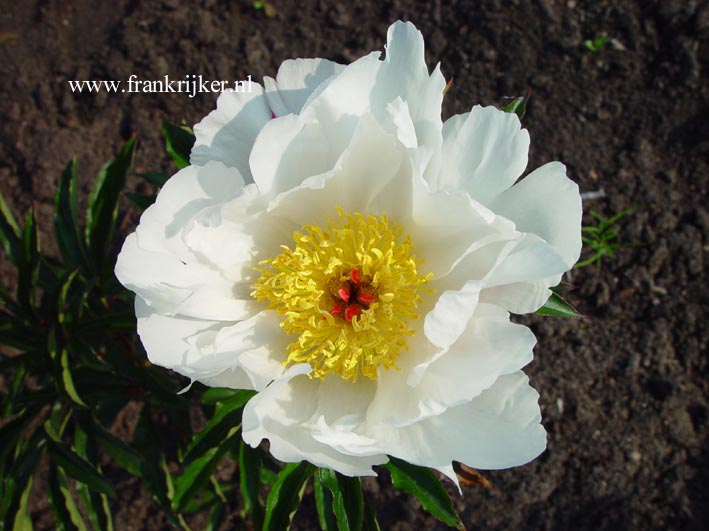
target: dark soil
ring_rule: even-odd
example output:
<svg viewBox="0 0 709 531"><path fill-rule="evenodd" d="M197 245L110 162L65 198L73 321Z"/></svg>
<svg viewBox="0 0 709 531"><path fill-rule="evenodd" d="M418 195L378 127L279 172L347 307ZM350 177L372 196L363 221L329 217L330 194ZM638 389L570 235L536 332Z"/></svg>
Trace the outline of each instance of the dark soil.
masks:
<svg viewBox="0 0 709 531"><path fill-rule="evenodd" d="M469 529L669 529L709 529L709 363L705 311L709 297L705 266L709 249L707 198L709 126L707 69L709 6L701 0L566 1L552 0L417 1L389 0L335 4L313 0L272 0L273 18L245 3L222 0L162 1L121 0L112 2L38 0L34 2L3 2L0 19L0 189L17 216L36 205L47 249L52 250L52 200L61 168L76 153L85 193L103 161L109 160L133 131L140 140L136 171L174 171L165 154L160 132L162 118L194 124L214 107L216 95L156 94L72 94L66 80L127 80L132 73L145 80L199 74L209 79L236 80L274 74L282 60L293 57L324 57L346 63L369 51L383 48L387 26L397 18L413 20L426 37L429 66L441 60L444 76L456 79L445 100L445 115L467 111L475 103L500 105L531 87L533 95L524 123L532 135L530 169L550 160L562 160L583 191L603 190L606 197L585 202L585 208L609 216L634 205L640 208L620 222L622 241L631 244L601 266L575 270L567 279L577 288L567 296L587 317L582 321L535 317L527 319L540 340L529 371L534 387L540 391L544 422L549 434L548 450L536 461L522 468L486 473L494 489L467 488L453 499ZM410 497L397 493L383 477L367 483L384 529L442 529ZM117 475L116 530L155 530L169 528L138 483ZM298 529L317 528L312 499L306 501L296 520ZM33 505L42 529L53 527L42 492ZM596 54L584 49L583 42L603 34L612 39ZM226 529L241 528L238 512L233 508ZM141 191L137 177L130 186Z"/></svg>

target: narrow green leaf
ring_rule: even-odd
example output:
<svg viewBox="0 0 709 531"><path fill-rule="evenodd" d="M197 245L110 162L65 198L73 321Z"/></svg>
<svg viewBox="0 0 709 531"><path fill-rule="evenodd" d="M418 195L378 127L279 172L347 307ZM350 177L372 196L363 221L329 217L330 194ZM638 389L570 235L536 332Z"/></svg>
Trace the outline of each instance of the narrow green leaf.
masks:
<svg viewBox="0 0 709 531"><path fill-rule="evenodd" d="M191 129L185 126L178 126L173 124L166 120L163 120L163 134L165 138L166 148L170 156L178 167L181 169L189 165L189 159L191 151L195 141L195 136Z"/></svg>
<svg viewBox="0 0 709 531"><path fill-rule="evenodd" d="M88 531L76 504L68 487L63 473L54 463L50 463L47 479L50 505L55 516L55 521L58 531Z"/></svg>
<svg viewBox="0 0 709 531"><path fill-rule="evenodd" d="M362 527L363 531L381 531L380 527L378 522L376 513L369 498L365 494L364 499L364 514L363 525Z"/></svg>
<svg viewBox="0 0 709 531"><path fill-rule="evenodd" d="M3 480L3 495L0 501L0 529L7 530L14 530L14 523L17 519L17 515L23 511L22 501L25 496L33 475L46 446L46 441L39 433L35 432L13 463Z"/></svg>
<svg viewBox="0 0 709 531"><path fill-rule="evenodd" d="M107 495L98 493L92 490L85 483L77 482L76 489L82 499L89 521L96 531L114 531L111 511L108 502ZM90 416L86 416L84 421L76 424L74 434L74 446L78 454L83 458L91 462L97 462L97 449L95 433L98 427ZM100 465L97 465L97 469L101 471ZM85 429L82 424L87 425Z"/></svg>
<svg viewBox="0 0 709 531"><path fill-rule="evenodd" d="M225 505L222 503L215 503L215 504L210 512L209 517L205 531L218 531L223 523L225 515Z"/></svg>
<svg viewBox="0 0 709 531"><path fill-rule="evenodd" d="M243 406L253 396L253 392L247 391L243 391L226 400L218 403L213 416L201 432L195 435L188 448L182 460L184 464L188 464L194 460L200 457L210 449L217 447L227 438L227 434L233 430L235 426L239 426L241 421Z"/></svg>
<svg viewBox="0 0 709 531"><path fill-rule="evenodd" d="M255 391L231 389L232 388L207 388L201 396L201 403L207 405L215 405L219 402L222 402L237 396L245 396L246 398L244 403L256 394Z"/></svg>
<svg viewBox="0 0 709 531"><path fill-rule="evenodd" d="M18 265L22 251L21 232L14 218L1 193L0 196L0 242L4 248L9 261L14 265Z"/></svg>
<svg viewBox="0 0 709 531"><path fill-rule="evenodd" d="M446 491L438 479L429 469L410 464L399 459L390 456L390 461L383 466L391 473L392 481L395 487L417 497L425 510L447 525L460 529L464 528Z"/></svg>
<svg viewBox="0 0 709 531"><path fill-rule="evenodd" d="M22 250L21 257L18 263L18 271L17 298L18 303L23 310L29 314L33 314L34 295L37 284L41 254L39 244L39 234L35 216L34 209L30 209L26 218L24 227L22 233Z"/></svg>
<svg viewBox="0 0 709 531"><path fill-rule="evenodd" d="M119 205L120 194L125 185L126 179L133 163L136 145L136 137L132 136L126 143L115 159L104 166L99 174L89 197L86 222L86 240L89 256L96 271L102 271L109 243L112 238Z"/></svg>
<svg viewBox="0 0 709 531"><path fill-rule="evenodd" d="M13 454L18 442L25 433L25 431L30 422L34 420L40 409L36 407L23 409L15 418L3 425L0 429L0 463L4 462L6 457Z"/></svg>
<svg viewBox="0 0 709 531"><path fill-rule="evenodd" d="M125 194L128 200L139 210L143 211L145 210L154 203L157 197L157 194L153 194L147 195L136 193L129 193L131 192Z"/></svg>
<svg viewBox="0 0 709 531"><path fill-rule="evenodd" d="M320 473L314 474L314 493L319 524L323 531L338 531L338 523L333 508L333 496L330 490L324 486L320 478Z"/></svg>
<svg viewBox="0 0 709 531"><path fill-rule="evenodd" d="M146 404L142 410L134 434L133 444L144 463L140 476L144 479L146 487L167 514L172 518L170 500L173 494L172 478L167 470L162 437L152 420L150 404ZM120 461L115 460L126 468Z"/></svg>
<svg viewBox="0 0 709 531"><path fill-rule="evenodd" d="M107 431L101 426L97 424L95 427L95 435L97 442L114 462L134 476L145 477L145 460L141 454L129 446L124 442Z"/></svg>
<svg viewBox="0 0 709 531"><path fill-rule="evenodd" d="M225 439L219 446L211 448L205 452L198 458L191 462L177 478L175 482L175 491L172 500L173 509L178 510L183 509L187 502L191 501L208 482L212 474L224 455L239 439L239 426L234 426Z"/></svg>
<svg viewBox="0 0 709 531"><path fill-rule="evenodd" d="M337 526L340 531L358 531L362 528L363 514L363 497L359 478L355 478L344 476L328 469L320 468L317 473L317 475L321 482L330 492L332 496L332 509L337 521Z"/></svg>
<svg viewBox="0 0 709 531"><path fill-rule="evenodd" d="M29 498L34 478L30 477L24 490L20 498L18 508L12 528L13 531L33 531L33 525L30 517L29 508Z"/></svg>
<svg viewBox="0 0 709 531"><path fill-rule="evenodd" d="M259 475L259 471L261 468L261 453L259 449L252 448L241 439L239 447L239 454L238 459L239 465L240 481L239 485L244 506L243 514L251 514L253 525L255 529L261 529L263 525L264 513L263 503L259 495L260 480Z"/></svg>
<svg viewBox="0 0 709 531"><path fill-rule="evenodd" d="M62 349L60 358L63 389L75 404L83 407L87 407L86 403L81 399L76 389L69 366L69 355L67 349Z"/></svg>
<svg viewBox="0 0 709 531"><path fill-rule="evenodd" d="M48 451L53 460L68 474L76 480L86 484L90 488L100 493L113 497L115 493L112 486L89 461L83 458L65 443L61 441L47 421L44 426L46 432L49 437L48 442Z"/></svg>
<svg viewBox="0 0 709 531"><path fill-rule="evenodd" d="M281 531L288 528L301 500L307 481L316 469L313 465L304 461L299 463L290 463L285 465L273 486L267 500L266 511L263 527L263 531Z"/></svg>
<svg viewBox="0 0 709 531"><path fill-rule="evenodd" d="M582 316L567 302L559 295L556 293L552 293L546 303L539 309L535 313L542 315L547 315L564 317L581 318Z"/></svg>
<svg viewBox="0 0 709 531"><path fill-rule="evenodd" d="M134 313L118 313L105 315L99 317L83 319L77 326L77 332L82 335L88 334L89 335L104 334L110 332L135 332L136 328L136 318Z"/></svg>
<svg viewBox="0 0 709 531"><path fill-rule="evenodd" d="M55 195L55 206L54 223L56 239L65 264L68 269L73 269L85 263L86 252L79 222L77 200L78 191L77 174L77 160L74 156L67 165L61 175L59 186Z"/></svg>
<svg viewBox="0 0 709 531"><path fill-rule="evenodd" d="M161 187L166 183L170 176L163 173L153 172L147 172L145 173L138 173L137 175L144 178L147 182L156 186Z"/></svg>

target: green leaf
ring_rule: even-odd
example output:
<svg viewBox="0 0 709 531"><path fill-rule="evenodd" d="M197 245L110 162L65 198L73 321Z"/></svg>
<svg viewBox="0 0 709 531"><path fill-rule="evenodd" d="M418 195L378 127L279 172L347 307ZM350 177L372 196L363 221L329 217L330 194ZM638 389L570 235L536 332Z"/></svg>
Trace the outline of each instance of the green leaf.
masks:
<svg viewBox="0 0 709 531"><path fill-rule="evenodd" d="M113 435L98 424L95 427L95 435L97 443L101 446L107 455L118 465L123 468L131 474L142 478L145 477L145 460L141 454Z"/></svg>
<svg viewBox="0 0 709 531"><path fill-rule="evenodd" d="M381 531L379 524L377 520L377 516L369 498L365 494L364 499L364 514L363 525L362 527L363 531Z"/></svg>
<svg viewBox="0 0 709 531"><path fill-rule="evenodd" d="M54 513L57 529L59 531L87 531L85 523L67 485L65 476L55 463L50 463L47 480L50 504Z"/></svg>
<svg viewBox="0 0 709 531"><path fill-rule="evenodd" d="M27 427L35 418L38 413L40 408L35 407L22 410L15 418L3 425L0 429L0 463L4 462L6 457L13 454L18 443L24 434Z"/></svg>
<svg viewBox="0 0 709 531"><path fill-rule="evenodd" d="M88 517L93 527L98 531L113 531L113 524L111 512L106 495L98 493L92 490L84 483L76 482L76 489L82 500ZM87 416L84 422L77 423L75 427L74 438L74 446L78 454L85 459L94 462L97 460L97 453L95 432L97 427L92 418ZM101 471L100 465L97 465L98 470ZM86 423L86 429L81 425Z"/></svg>
<svg viewBox="0 0 709 531"><path fill-rule="evenodd" d="M86 222L86 241L88 248L88 253L96 271L100 273L103 269L108 246L113 236L121 192L124 188L127 176L130 172L134 157L136 145L136 137L132 136L126 143L115 159L104 166L99 174L89 197Z"/></svg>
<svg viewBox="0 0 709 531"><path fill-rule="evenodd" d="M33 474L46 447L46 441L39 433L35 432L18 456L3 479L3 494L0 500L0 529L9 531L15 529L14 524L19 516L21 520L24 509L22 504L31 483Z"/></svg>
<svg viewBox="0 0 709 531"><path fill-rule="evenodd" d="M172 508L178 511L183 509L186 504L193 499L208 482L212 474L224 455L239 439L239 426L234 426L225 439L219 446L211 448L188 465L180 476L176 478L174 496L172 500Z"/></svg>
<svg viewBox="0 0 709 531"><path fill-rule="evenodd" d="M157 197L157 194L153 194L147 195L136 193L125 193L127 199L139 210L143 211L145 210L154 203Z"/></svg>
<svg viewBox="0 0 709 531"><path fill-rule="evenodd" d="M531 87L528 87L526 94L524 96L516 98L509 104L501 108L502 111L516 114L520 120L525 116L527 104L531 95Z"/></svg>
<svg viewBox="0 0 709 531"><path fill-rule="evenodd" d="M68 269L73 269L85 263L86 251L79 223L77 200L78 191L77 176L77 160L75 156L67 165L62 173L58 189L55 195L55 204L54 223L56 239L65 264Z"/></svg>
<svg viewBox="0 0 709 531"><path fill-rule="evenodd" d="M255 529L261 529L263 525L264 513L263 503L259 495L260 482L259 471L262 465L261 460L261 453L259 449L252 448L241 439L239 447L239 454L238 458L239 466L240 480L239 484L244 506L243 513L252 515L253 525Z"/></svg>
<svg viewBox="0 0 709 531"><path fill-rule="evenodd" d="M63 389L75 404L83 407L87 407L86 403L81 399L75 387L70 368L69 355L67 349L62 349L60 358Z"/></svg>
<svg viewBox="0 0 709 531"><path fill-rule="evenodd" d="M201 403L207 405L215 405L219 402L225 401L233 397L247 395L246 402L257 393L255 391L241 390L226 388L209 388L201 395Z"/></svg>
<svg viewBox="0 0 709 531"><path fill-rule="evenodd" d="M22 251L21 232L14 218L1 193L0 196L0 243L2 243L9 261L16 266L19 262Z"/></svg>
<svg viewBox="0 0 709 531"><path fill-rule="evenodd" d="M301 500L307 481L316 469L313 465L304 462L286 464L278 476L270 492L267 500L265 520L263 526L263 531L281 531L288 528Z"/></svg>
<svg viewBox="0 0 709 531"><path fill-rule="evenodd" d="M161 187L166 183L170 176L163 173L153 172L147 172L145 173L138 173L137 175L144 178L147 182L156 186Z"/></svg>
<svg viewBox="0 0 709 531"><path fill-rule="evenodd" d="M228 434L236 427L240 427L243 407L254 393L251 391L240 391L239 393L223 402L218 403L213 416L201 432L195 435L186 452L182 460L184 464L188 464L203 455L209 450L218 446L227 438Z"/></svg>
<svg viewBox="0 0 709 531"><path fill-rule="evenodd" d="M163 134L165 138L166 146L168 153L180 170L189 165L190 153L195 141L195 135L189 127L185 126L178 126L173 124L166 120L163 120Z"/></svg>
<svg viewBox="0 0 709 531"><path fill-rule="evenodd" d="M141 475L145 482L146 487L165 511L168 518L172 518L170 500L173 495L172 478L168 471L165 457L163 440L152 420L150 404L145 404L141 412L138 423L134 432L133 444L144 461L143 471Z"/></svg>
<svg viewBox="0 0 709 531"><path fill-rule="evenodd" d="M359 478L353 478L342 475L328 469L320 468L316 474L322 484L329 490L332 496L332 509L337 521L337 528L341 531L358 531L362 528L363 514L363 497Z"/></svg>
<svg viewBox="0 0 709 531"><path fill-rule="evenodd" d="M39 233L33 208L28 213L22 233L22 250L21 257L18 263L17 300L21 308L29 314L33 314L34 295L38 280L41 254L39 240Z"/></svg>
<svg viewBox="0 0 709 531"><path fill-rule="evenodd" d="M323 531L338 531L338 526L337 519L334 512L333 505L333 496L330 490L324 486L320 478L320 473L314 474L314 494L318 519L320 526Z"/></svg>
<svg viewBox="0 0 709 531"><path fill-rule="evenodd" d="M30 517L29 508L29 499L33 483L33 479L31 476L20 498L18 508L12 528L13 531L33 531L33 525Z"/></svg>
<svg viewBox="0 0 709 531"><path fill-rule="evenodd" d="M82 335L90 335L103 334L111 332L136 332L136 318L134 313L117 313L115 314L109 314L98 317L83 319L77 326L78 333Z"/></svg>
<svg viewBox="0 0 709 531"><path fill-rule="evenodd" d="M83 458L65 443L61 441L48 422L45 422L44 427L48 437L48 451L54 462L62 468L65 472L78 481L84 483L90 488L111 497L116 496L112 486L90 462Z"/></svg>
<svg viewBox="0 0 709 531"><path fill-rule="evenodd" d="M222 503L216 503L211 510L209 515L209 519L205 531L218 531L223 523L225 515L225 505Z"/></svg>
<svg viewBox="0 0 709 531"><path fill-rule="evenodd" d="M392 481L395 487L417 497L425 510L447 525L460 529L465 529L454 509L449 496L439 480L429 469L410 464L404 461L390 456L390 461L383 466L391 473Z"/></svg>
<svg viewBox="0 0 709 531"><path fill-rule="evenodd" d="M582 316L567 302L559 295L556 293L552 293L546 303L539 309L535 313L542 315L547 315L564 317L581 318Z"/></svg>

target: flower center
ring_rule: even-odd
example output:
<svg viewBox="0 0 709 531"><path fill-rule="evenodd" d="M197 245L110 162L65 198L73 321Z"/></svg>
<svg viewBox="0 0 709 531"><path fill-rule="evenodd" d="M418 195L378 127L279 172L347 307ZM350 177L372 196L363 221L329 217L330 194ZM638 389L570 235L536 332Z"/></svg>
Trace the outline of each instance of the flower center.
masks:
<svg viewBox="0 0 709 531"><path fill-rule="evenodd" d="M406 338L414 333L408 323L418 318L417 309L421 301L420 295L431 275L420 275L410 238L402 236L403 230L384 216L365 216L359 213L347 214L338 208L339 220L329 220L325 231L319 225L307 225L293 235L295 247L282 246L283 252L274 258L261 262L265 267L256 269L261 273L252 293L256 299L270 302L268 307L282 315L281 327L289 334L298 334L297 339L288 346L286 363L310 363L313 376L322 378L330 372L355 383L360 373L375 380L379 366L389 369L396 366L396 357L408 347Z"/></svg>

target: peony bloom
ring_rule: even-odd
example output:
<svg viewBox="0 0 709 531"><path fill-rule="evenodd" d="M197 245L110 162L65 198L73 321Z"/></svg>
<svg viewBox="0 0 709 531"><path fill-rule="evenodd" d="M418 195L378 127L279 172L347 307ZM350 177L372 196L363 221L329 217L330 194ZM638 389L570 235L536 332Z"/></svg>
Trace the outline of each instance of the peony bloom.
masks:
<svg viewBox="0 0 709 531"><path fill-rule="evenodd" d="M441 122L441 108L445 81L438 67L428 74L422 35L412 24L397 22L389 28L385 60L376 51L346 66L321 59L290 59L251 93L222 93L214 111L196 125L191 165L170 178L123 246L115 271L121 283L136 293L137 328L151 361L208 385L258 390L243 412L243 439L253 447L268 438L272 455L283 461L306 461L350 475L373 475L372 466L387 462L388 455L442 471L455 481L452 460L485 470L525 464L542 452L547 444L536 393L521 369L531 361L535 337L527 327L509 322L509 313L535 312L580 255L581 202L577 186L566 177L564 165L552 161L517 181L526 169L529 138L516 115L483 106Z"/></svg>

